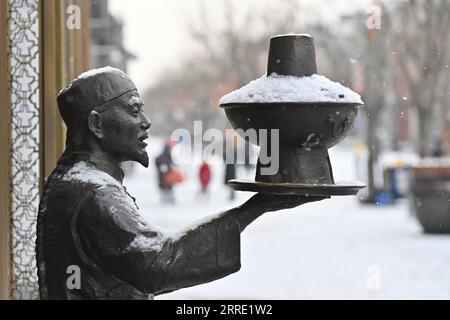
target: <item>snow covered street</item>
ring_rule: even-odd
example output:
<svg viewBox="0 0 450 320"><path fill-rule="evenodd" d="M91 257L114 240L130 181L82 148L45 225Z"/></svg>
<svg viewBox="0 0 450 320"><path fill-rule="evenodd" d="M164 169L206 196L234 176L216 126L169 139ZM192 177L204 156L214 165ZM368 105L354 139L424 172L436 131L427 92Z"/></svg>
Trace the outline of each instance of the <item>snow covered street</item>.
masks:
<svg viewBox="0 0 450 320"><path fill-rule="evenodd" d="M185 289L158 297L158 299L396 299L450 299L450 236L438 236L424 235L414 217L409 213L407 200L388 207L360 205L356 197L334 197L329 200L305 205L294 209L266 214L250 226L242 235L242 267L239 272L223 279L199 286ZM166 228L181 228L198 218L237 206L253 194L238 191L235 201L227 201L228 191L223 185L223 169L221 165L213 165L213 179L209 203L196 197L199 187L197 176L198 165L182 167L187 177L187 182L175 189L177 204L173 206L160 204L155 171L153 161L162 148L161 141L151 138L149 149L151 159L150 168L135 167L124 183L130 193L137 198L137 202L146 218ZM346 146L331 150L330 154L336 180L354 180L355 163L351 147Z"/></svg>

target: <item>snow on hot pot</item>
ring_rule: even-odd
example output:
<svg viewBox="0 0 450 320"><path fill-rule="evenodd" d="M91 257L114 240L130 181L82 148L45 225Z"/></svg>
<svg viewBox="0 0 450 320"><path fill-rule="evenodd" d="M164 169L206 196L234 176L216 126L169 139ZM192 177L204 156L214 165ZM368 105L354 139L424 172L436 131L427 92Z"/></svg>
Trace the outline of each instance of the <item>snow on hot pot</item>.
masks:
<svg viewBox="0 0 450 320"><path fill-rule="evenodd" d="M322 76L317 74L315 51L313 38L308 35L299 35L289 34L271 38L268 62L267 75L251 82L245 86L222 97L220 103L233 127L242 137L261 147L257 167L255 181L232 180L228 182L235 190L281 194L318 195L326 196L355 194L365 186L359 182L335 183L328 153L328 149L343 139L352 128L360 106L364 104L358 94L347 88ZM278 167L275 172L267 169L274 164L265 163L260 156L274 150L279 150ZM246 133L250 130L258 132L278 133L277 139L263 138L259 135L255 140ZM279 144L274 149L273 143Z"/></svg>

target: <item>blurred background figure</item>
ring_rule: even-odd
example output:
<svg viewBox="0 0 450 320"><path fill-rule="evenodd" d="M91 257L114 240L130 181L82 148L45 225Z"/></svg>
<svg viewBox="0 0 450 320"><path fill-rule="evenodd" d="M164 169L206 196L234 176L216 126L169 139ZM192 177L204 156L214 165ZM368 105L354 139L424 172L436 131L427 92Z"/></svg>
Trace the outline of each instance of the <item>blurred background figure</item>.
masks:
<svg viewBox="0 0 450 320"><path fill-rule="evenodd" d="M236 170L237 154L237 150L238 136L236 132L227 130L226 132L223 150L224 152L223 159L225 164L224 179L224 183L227 188L229 188L230 193L229 194L229 200L232 201L235 199L235 193L234 189L228 186L228 181L236 178Z"/></svg>
<svg viewBox="0 0 450 320"><path fill-rule="evenodd" d="M173 193L173 189L174 185L183 182L184 180L183 174L178 170L174 168L174 164L172 158L171 151L176 142L170 140L165 143L164 148L161 154L155 159L155 163L158 175L158 184L160 192L161 203L166 204L175 204L175 198Z"/></svg>
<svg viewBox="0 0 450 320"><path fill-rule="evenodd" d="M433 157L440 158L444 156L445 154L444 150L443 149L443 143L442 139L439 138L435 140L434 148L432 153Z"/></svg>
<svg viewBox="0 0 450 320"><path fill-rule="evenodd" d="M199 179L201 187L199 194L200 197L204 200L209 200L209 190L208 188L210 184L212 176L211 168L209 164L205 161L204 160L199 169Z"/></svg>
<svg viewBox="0 0 450 320"><path fill-rule="evenodd" d="M251 143L249 141L245 140L243 141L244 155L244 167L247 173L253 173L256 168L256 166L252 158L254 157L253 151L253 147Z"/></svg>
<svg viewBox="0 0 450 320"><path fill-rule="evenodd" d="M225 174L224 181L225 185L229 188L230 191L229 196L229 200L232 201L235 199L235 190L228 186L228 181L236 178L236 165L233 163L226 163L225 166Z"/></svg>

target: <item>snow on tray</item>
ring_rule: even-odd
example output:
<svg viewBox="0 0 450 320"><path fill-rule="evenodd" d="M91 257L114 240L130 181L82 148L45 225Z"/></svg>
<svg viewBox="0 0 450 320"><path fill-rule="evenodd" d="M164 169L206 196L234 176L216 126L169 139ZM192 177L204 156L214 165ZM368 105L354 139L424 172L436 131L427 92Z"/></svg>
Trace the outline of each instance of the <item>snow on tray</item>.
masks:
<svg viewBox="0 0 450 320"><path fill-rule="evenodd" d="M308 77L282 76L274 73L269 76L265 75L258 79L251 82L245 86L226 95L221 98L220 104L241 103L279 103L283 102L288 103L298 102L317 103L329 102L336 103L352 103L363 104L361 98L358 94L336 82L334 82L323 76L315 74Z"/></svg>

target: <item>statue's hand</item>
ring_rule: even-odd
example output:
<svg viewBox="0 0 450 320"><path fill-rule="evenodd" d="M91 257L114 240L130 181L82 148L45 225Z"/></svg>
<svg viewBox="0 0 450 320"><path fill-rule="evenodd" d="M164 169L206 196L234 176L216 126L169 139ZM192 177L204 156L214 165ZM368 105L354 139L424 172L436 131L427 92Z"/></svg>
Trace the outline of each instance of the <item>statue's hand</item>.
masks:
<svg viewBox="0 0 450 320"><path fill-rule="evenodd" d="M248 200L245 204L245 206L250 206L265 212L282 210L296 207L303 204L311 202L319 201L330 198L325 196L310 196L292 195L270 194L258 193Z"/></svg>

